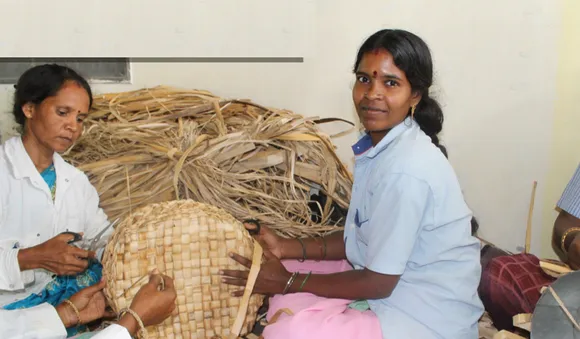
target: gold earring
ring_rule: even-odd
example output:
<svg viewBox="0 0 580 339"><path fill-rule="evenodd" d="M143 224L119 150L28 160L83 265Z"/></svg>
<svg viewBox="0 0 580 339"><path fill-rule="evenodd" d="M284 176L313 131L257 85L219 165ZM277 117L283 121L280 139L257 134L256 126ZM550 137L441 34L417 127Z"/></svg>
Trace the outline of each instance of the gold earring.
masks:
<svg viewBox="0 0 580 339"><path fill-rule="evenodd" d="M414 119L414 115L416 107L416 105L413 105L411 108L411 115L412 119Z"/></svg>

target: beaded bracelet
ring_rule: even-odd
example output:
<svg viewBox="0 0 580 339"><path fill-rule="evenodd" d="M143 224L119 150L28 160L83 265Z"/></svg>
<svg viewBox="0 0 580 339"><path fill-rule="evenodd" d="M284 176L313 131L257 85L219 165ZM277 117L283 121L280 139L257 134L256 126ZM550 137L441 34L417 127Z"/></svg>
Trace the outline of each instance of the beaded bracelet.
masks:
<svg viewBox="0 0 580 339"><path fill-rule="evenodd" d="M140 317L136 312L129 308L124 308L118 313L120 314L119 318L121 317L126 313L128 313L132 315L135 319L139 325L140 328L138 332L137 331L138 337L144 338L148 337L146 328L145 327Z"/></svg>

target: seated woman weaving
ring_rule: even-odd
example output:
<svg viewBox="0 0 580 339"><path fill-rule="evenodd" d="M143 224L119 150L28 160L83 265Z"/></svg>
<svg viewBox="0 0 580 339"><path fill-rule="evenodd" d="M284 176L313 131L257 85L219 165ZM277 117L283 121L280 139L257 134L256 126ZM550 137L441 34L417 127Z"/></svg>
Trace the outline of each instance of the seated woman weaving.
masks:
<svg viewBox="0 0 580 339"><path fill-rule="evenodd" d="M359 117L367 133L352 147L355 155L354 185L345 229L322 238L306 239L283 239L263 226L256 237L265 249L265 259L254 287L254 293L276 295L271 299L268 320L272 323L264 329L264 338L339 338L474 339L478 337L477 323L484 310L476 290L481 276L479 241L471 235L470 223L472 214L465 202L454 170L439 148L438 133L442 130L443 116L440 106L429 94L433 73L431 54L425 42L414 34L401 30L380 30L366 40L358 52L354 68L356 79L353 90L353 100ZM222 270L223 282L233 285L245 286L249 271ZM291 261L281 263L280 259L307 259L328 261L298 263ZM233 253L233 259L250 268L250 260ZM280 310L289 313L273 321L271 316ZM340 264L345 258L355 269Z"/></svg>
<svg viewBox="0 0 580 339"><path fill-rule="evenodd" d="M15 87L13 113L17 122L23 127L23 135L7 140L0 148L0 306L9 309L34 306L44 302L56 304L79 289L98 282L101 274L100 264L87 260L101 254L105 243L112 230L108 230L102 237L96 253L70 245L73 235L60 233L67 232L81 233L86 237L92 237L108 225L107 216L99 207L99 198L97 192L83 173L64 161L58 153L65 151L80 137L84 122L92 103L91 89L86 80L69 68L57 65L43 65L31 68L22 75Z"/></svg>

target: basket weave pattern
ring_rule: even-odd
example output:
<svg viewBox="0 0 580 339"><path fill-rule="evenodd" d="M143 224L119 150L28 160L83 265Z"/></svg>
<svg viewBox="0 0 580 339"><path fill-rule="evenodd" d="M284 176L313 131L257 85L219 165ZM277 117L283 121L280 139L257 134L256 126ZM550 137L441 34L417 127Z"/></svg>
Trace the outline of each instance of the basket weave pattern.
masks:
<svg viewBox="0 0 580 339"><path fill-rule="evenodd" d="M149 272L156 268L163 273L173 278L177 294L177 307L173 314L162 324L147 328L149 338L230 338L232 325L236 317L241 298L231 296L231 292L238 290L238 287L223 284L219 275L220 269L245 269L227 255L231 250L248 258L252 258L253 240L240 222L219 208L190 200L179 200L147 205L134 211L117 226L103 256L104 271L107 281L105 292L108 302L117 314L123 307L129 307L133 298L141 286L147 282ZM263 296L252 294L241 335L247 334L251 329L255 321L258 309L263 301Z"/></svg>

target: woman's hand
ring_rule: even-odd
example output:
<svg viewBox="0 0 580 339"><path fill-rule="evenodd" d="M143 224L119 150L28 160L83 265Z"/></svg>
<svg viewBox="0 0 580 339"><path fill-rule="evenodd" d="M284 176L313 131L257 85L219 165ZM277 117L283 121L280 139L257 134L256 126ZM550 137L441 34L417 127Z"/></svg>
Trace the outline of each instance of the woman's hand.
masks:
<svg viewBox="0 0 580 339"><path fill-rule="evenodd" d="M260 244L264 249L269 251L275 256L279 259L284 259L284 246L287 239L282 238L265 226L261 225L260 230L258 234L253 236ZM249 223L245 223L244 225L246 229L251 230L255 230L255 225Z"/></svg>
<svg viewBox="0 0 580 339"><path fill-rule="evenodd" d="M341 260L346 259L344 236L343 231L334 232L324 237L304 238L300 241L297 239L290 239L281 237L265 226L261 226L258 234L253 236L260 244L264 249L269 251L279 259L299 259L322 260ZM255 225L248 223L243 225L249 230L255 230Z"/></svg>
<svg viewBox="0 0 580 339"><path fill-rule="evenodd" d="M130 309L137 313L141 319L145 327L158 324L162 322L170 316L176 307L176 293L172 279L167 276L159 274L155 269L150 276L149 282L141 288L135 296L131 304ZM119 325L124 326L128 330L131 335L135 334L139 326L131 314L127 313L119 320ZM160 288L164 285L164 289Z"/></svg>
<svg viewBox="0 0 580 339"><path fill-rule="evenodd" d="M87 259L95 257L95 252L84 250L68 244L68 242L74 239L74 236L69 234L61 234L52 238L45 242L31 248L23 249L18 252L18 259L21 271L32 269L41 268L45 269L59 275L74 275L83 272L87 268L89 263Z"/></svg>
<svg viewBox="0 0 580 339"><path fill-rule="evenodd" d="M268 249L264 249L264 254L265 260L262 264L253 289L253 293L269 295L278 294L282 293L291 275L282 264L277 256L269 251ZM223 270L219 273L223 276L222 281L227 284L238 286L246 286L249 271L243 270ZM236 261L249 269L252 263L250 260L232 252L231 257ZM244 292L243 289L232 293L233 296L242 296Z"/></svg>
<svg viewBox="0 0 580 339"><path fill-rule="evenodd" d="M56 307L57 312L66 328L79 324L85 324L104 317L108 318L114 316L114 313L106 311L106 300L102 291L106 284L102 279L99 283L83 289L75 294L69 299L75 306L78 310L80 315L80 319L78 319L76 314L70 305L66 303L62 303Z"/></svg>

